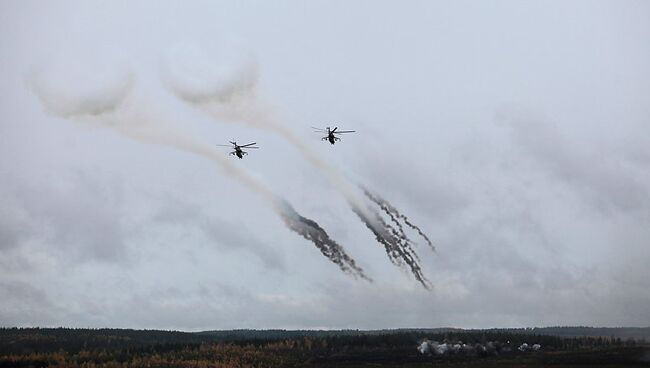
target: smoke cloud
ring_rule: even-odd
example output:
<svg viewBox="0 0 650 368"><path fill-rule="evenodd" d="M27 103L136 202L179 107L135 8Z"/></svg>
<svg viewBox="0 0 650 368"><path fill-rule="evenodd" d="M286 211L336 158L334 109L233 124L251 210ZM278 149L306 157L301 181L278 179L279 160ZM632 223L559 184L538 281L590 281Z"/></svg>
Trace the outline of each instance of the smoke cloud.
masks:
<svg viewBox="0 0 650 368"><path fill-rule="evenodd" d="M161 145L175 148L182 151L195 154L216 163L225 173L235 178L262 197L282 219L288 228L314 243L321 253L348 275L372 281L338 243L331 239L324 229L313 220L304 217L297 213L290 204L273 193L266 187L249 175L232 164L224 157L210 147L195 141L190 137L168 125L163 124L162 119L146 108L147 102L136 99L132 88L134 83L132 74L126 68L119 72L110 74L111 78L96 80L92 83L87 83L81 88L75 89L72 81L65 82L61 75L44 72L36 73L30 80L33 89L47 111L59 116L89 126L106 127L114 129L122 135L143 143Z"/></svg>
<svg viewBox="0 0 650 368"><path fill-rule="evenodd" d="M421 354L442 357L447 357L455 355L459 355L477 357L484 357L497 356L503 353L512 353L514 349L510 342L502 343L498 341L489 341L485 343L464 343L461 341L453 342L447 341L440 343L437 341L431 341L426 339L419 344L417 349ZM525 343L517 349L521 351L538 351L542 346L538 344L533 345L533 348L529 348L527 343Z"/></svg>
<svg viewBox="0 0 650 368"><path fill-rule="evenodd" d="M379 243L383 245L390 261L397 266L408 268L418 282L428 289L431 285L424 275L419 264L419 257L412 247L412 241L407 237L399 220L418 232L433 249L433 245L427 236L396 209L385 201L363 189L367 198L379 205L396 226L388 225L376 211L369 207L359 194L357 188L346 180L335 168L322 159L291 130L279 121L272 109L257 97L256 90L258 79L257 65L249 58L242 56L238 57L236 52L228 52L229 58L225 60L212 60L198 49L190 48L172 52L163 71L163 79L168 87L182 100L200 109L215 119L241 123L254 128L264 129L278 134L295 147L310 162L326 174L329 180L350 205L352 210L371 231Z"/></svg>

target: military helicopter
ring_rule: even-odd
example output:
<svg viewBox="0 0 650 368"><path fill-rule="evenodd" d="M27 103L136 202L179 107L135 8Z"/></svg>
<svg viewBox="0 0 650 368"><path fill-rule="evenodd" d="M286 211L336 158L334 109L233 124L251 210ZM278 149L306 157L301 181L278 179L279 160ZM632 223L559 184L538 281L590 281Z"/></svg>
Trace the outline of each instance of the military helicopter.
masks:
<svg viewBox="0 0 650 368"><path fill-rule="evenodd" d="M327 127L326 130L320 128L312 127L314 129L318 132L321 133L325 133L328 135L324 137L321 139L325 141L329 141L334 146L335 142L340 140L341 139L334 134L349 133L355 132L354 130L342 131L344 130L338 131L338 127L333 128L335 129L330 129L330 127Z"/></svg>
<svg viewBox="0 0 650 368"><path fill-rule="evenodd" d="M243 156L248 154L249 153L243 150L244 149L257 149L260 147L255 147L255 142L244 145L239 145L235 142L233 141L229 141L233 147L234 151L230 152L230 155L234 155L241 159L243 158ZM221 146L230 147L229 145L217 144L217 146Z"/></svg>

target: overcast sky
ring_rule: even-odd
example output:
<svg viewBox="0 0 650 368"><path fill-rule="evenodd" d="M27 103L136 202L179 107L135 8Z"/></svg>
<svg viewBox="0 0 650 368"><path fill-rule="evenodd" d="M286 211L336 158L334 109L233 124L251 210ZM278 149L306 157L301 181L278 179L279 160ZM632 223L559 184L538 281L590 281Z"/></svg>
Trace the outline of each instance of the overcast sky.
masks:
<svg viewBox="0 0 650 368"><path fill-rule="evenodd" d="M241 328L302 328L491 327L560 325L649 326L650 320L650 2L618 1L275 1L271 2L159 1L0 1L0 326L122 327L197 330ZM254 68L257 99L351 183L362 184L383 196L423 229L439 251L435 254L419 243L422 269L434 287L428 292L408 273L391 264L380 244L350 209L330 178L277 133L209 115L171 92L168 77L180 64L190 83L225 81L240 68ZM312 243L287 229L261 196L207 159L163 145L141 143L124 134L52 111L34 89L34 80L44 75L61 107L82 98L93 103L122 87L131 89L124 102L204 145L254 141L261 147L242 160L228 156L228 148L213 148L227 160L289 202L303 215L317 221L375 281L355 280L321 255ZM358 131L331 147L310 126L337 126Z"/></svg>

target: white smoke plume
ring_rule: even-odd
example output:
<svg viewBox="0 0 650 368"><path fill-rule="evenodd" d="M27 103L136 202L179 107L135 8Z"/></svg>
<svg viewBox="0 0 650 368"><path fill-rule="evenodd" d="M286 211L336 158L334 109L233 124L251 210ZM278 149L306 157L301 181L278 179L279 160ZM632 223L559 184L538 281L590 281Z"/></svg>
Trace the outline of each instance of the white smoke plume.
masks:
<svg viewBox="0 0 650 368"><path fill-rule="evenodd" d="M134 77L128 68L112 69L105 77L73 80L66 78L64 74L39 71L30 78L31 86L47 111L61 117L90 126L112 128L122 135L143 143L162 145L198 155L215 163L226 173L235 178L262 197L284 221L288 228L314 243L320 251L324 255L346 273L358 278L372 281L338 243L331 239L327 233L314 221L300 215L283 199L275 195L265 186L246 173L235 166L218 152L175 129L154 113L147 102L133 96Z"/></svg>
<svg viewBox="0 0 650 368"><path fill-rule="evenodd" d="M459 355L470 356L478 356L483 357L496 356L503 352L505 353L513 351L508 342L505 345L498 341L489 341L485 343L466 344L460 341L454 342L450 342L446 341L441 343L426 339L418 345L417 349L422 355L441 356ZM522 346L526 345L526 349L518 348L522 351L527 351L531 350L525 342ZM542 347L537 344L534 345L538 347L534 350L538 350Z"/></svg>
<svg viewBox="0 0 650 368"><path fill-rule="evenodd" d="M360 195L356 187L350 183L332 166L322 159L291 130L280 121L272 109L257 97L258 70L255 61L241 53L231 52L216 56L220 59L213 60L200 49L195 47L187 47L174 50L169 56L163 70L163 81L182 100L200 109L215 119L245 124L251 127L268 130L280 135L300 151L303 156L315 166L323 171L337 190L342 194L354 212L374 234L378 242L384 246L388 256L392 263L399 266L407 266L416 278L425 288L429 288L430 284L423 274L418 257L397 219L403 219L407 225L415 228L431 244L426 236L397 211L384 210L393 222L397 222L397 229L386 223L377 212L369 207Z"/></svg>
<svg viewBox="0 0 650 368"><path fill-rule="evenodd" d="M526 343L522 343L517 349L522 352L535 351L537 351L541 349L541 345L540 344L536 344L530 345Z"/></svg>

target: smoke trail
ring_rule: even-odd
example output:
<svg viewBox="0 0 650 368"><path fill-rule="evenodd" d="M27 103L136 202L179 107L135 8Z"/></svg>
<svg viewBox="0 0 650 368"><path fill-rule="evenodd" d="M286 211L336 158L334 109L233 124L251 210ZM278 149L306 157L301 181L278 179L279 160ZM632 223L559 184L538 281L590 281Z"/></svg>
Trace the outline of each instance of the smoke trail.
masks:
<svg viewBox="0 0 650 368"><path fill-rule="evenodd" d="M428 282L424 276L418 263L419 259L397 218L403 218L398 214L396 218L386 207L385 211L396 225L397 229L388 224L373 210L366 205L355 187L343 178L334 167L322 159L314 152L293 132L275 118L271 110L256 97L257 69L254 62L238 62L229 65L221 64L222 68L213 72L205 72L214 69L203 65L184 65L176 60L169 60L162 75L165 83L179 98L199 108L214 118L243 123L249 126L272 131L280 135L300 151L305 158L325 173L338 191L345 197L352 210L373 233L379 243L383 245L391 262L399 266L407 265L417 280L428 288ZM190 62L200 61L202 55L194 55Z"/></svg>
<svg viewBox="0 0 650 368"><path fill-rule="evenodd" d="M408 238L400 236L398 232L389 224L387 223L376 213L374 218L369 218L362 212L353 206L352 209L357 215L371 231L375 236L376 240L383 245L390 261L395 265L400 267L407 266L415 278L427 289L431 289L431 283L424 275L417 256L410 245Z"/></svg>
<svg viewBox="0 0 650 368"><path fill-rule="evenodd" d="M127 99L131 93L133 82L131 73L124 73L122 76L99 88L95 86L91 94L87 91L71 93L62 92L41 76L34 76L30 81L33 89L43 105L48 111L58 116L89 125L112 128L122 135L143 143L162 145L201 156L215 163L228 174L236 178L246 186L260 195L284 221L288 228L314 243L321 253L346 273L358 278L372 281L339 244L332 240L322 227L312 220L302 216L293 209L288 202L272 193L269 189L244 172L239 169L210 147L196 142L181 132L174 130L169 126L160 123L151 112L144 109L142 101L136 102L132 99Z"/></svg>
<svg viewBox="0 0 650 368"><path fill-rule="evenodd" d="M420 260L416 252L412 249L410 240L407 236L402 225L399 221L397 217L391 212L390 212L386 206L380 205L380 207L389 217L391 221L397 228L392 227L390 224L386 224L385 226L390 229L392 234L398 239L399 239L405 243L409 250L418 261Z"/></svg>
<svg viewBox="0 0 650 368"><path fill-rule="evenodd" d="M368 198L375 203L390 217L393 222L397 223L401 231L403 227L398 223L397 218L402 219L406 225L415 230L427 243L430 248L435 252L436 250L434 246L431 241L426 234L423 233L419 227L409 221L407 217L398 211L397 209L384 199L379 196L379 195L371 193L366 187L360 186L367 198Z"/></svg>
<svg viewBox="0 0 650 368"><path fill-rule="evenodd" d="M286 201L280 199L276 202L282 209L279 213L289 228L298 233L307 239L312 241L326 257L336 264L344 271L356 277L359 277L372 282L370 278L366 276L361 268L357 266L354 260L347 255L342 247L328 236L328 234L314 221L298 214Z"/></svg>

